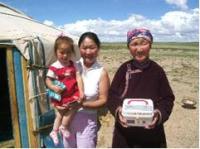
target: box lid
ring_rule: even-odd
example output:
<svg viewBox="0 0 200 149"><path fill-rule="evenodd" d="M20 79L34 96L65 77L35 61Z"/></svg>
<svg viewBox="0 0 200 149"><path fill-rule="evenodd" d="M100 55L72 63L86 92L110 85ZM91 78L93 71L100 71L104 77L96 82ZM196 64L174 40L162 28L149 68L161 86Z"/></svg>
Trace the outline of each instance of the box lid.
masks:
<svg viewBox="0 0 200 149"><path fill-rule="evenodd" d="M152 117L153 115L153 109L154 111L153 103L151 99L137 98L128 98L124 100L122 108L122 115L126 117L133 116L148 117Z"/></svg>

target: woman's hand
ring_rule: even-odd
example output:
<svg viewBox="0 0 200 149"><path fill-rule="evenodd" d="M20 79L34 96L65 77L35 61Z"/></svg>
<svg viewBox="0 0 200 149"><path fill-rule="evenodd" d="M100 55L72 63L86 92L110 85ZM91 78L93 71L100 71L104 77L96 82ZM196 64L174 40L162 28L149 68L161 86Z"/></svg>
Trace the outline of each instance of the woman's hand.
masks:
<svg viewBox="0 0 200 149"><path fill-rule="evenodd" d="M69 110L73 109L77 110L82 107L82 100L77 100L68 104L69 108Z"/></svg>
<svg viewBox="0 0 200 149"><path fill-rule="evenodd" d="M160 114L158 110L154 110L154 114L153 119L151 123L151 124L145 126L146 129L151 129L155 128L156 125L160 117Z"/></svg>
<svg viewBox="0 0 200 149"><path fill-rule="evenodd" d="M122 115L122 107L120 107L122 106L118 107L117 112L117 116L116 114L118 122L124 127L127 128L128 127L126 118Z"/></svg>
<svg viewBox="0 0 200 149"><path fill-rule="evenodd" d="M58 110L66 110L70 107L66 106L56 106L54 107Z"/></svg>

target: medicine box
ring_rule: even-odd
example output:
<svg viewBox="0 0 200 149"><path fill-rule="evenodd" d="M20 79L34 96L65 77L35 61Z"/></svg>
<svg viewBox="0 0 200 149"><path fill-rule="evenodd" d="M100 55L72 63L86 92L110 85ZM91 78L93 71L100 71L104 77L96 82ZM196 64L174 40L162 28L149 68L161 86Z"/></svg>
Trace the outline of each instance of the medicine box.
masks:
<svg viewBox="0 0 200 149"><path fill-rule="evenodd" d="M154 108L153 103L151 99L137 98L128 98L123 101L122 111L122 115L127 119L127 122L128 126L135 126L142 127L151 123L152 121Z"/></svg>

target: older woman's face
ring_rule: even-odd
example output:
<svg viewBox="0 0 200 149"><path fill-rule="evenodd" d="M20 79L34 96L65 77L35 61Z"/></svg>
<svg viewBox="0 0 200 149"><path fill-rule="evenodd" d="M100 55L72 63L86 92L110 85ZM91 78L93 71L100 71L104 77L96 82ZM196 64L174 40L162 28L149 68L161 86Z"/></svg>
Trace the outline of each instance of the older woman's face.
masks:
<svg viewBox="0 0 200 149"><path fill-rule="evenodd" d="M147 40L146 40L143 38L138 38L134 39L130 42L128 46L131 54L135 60L139 61L137 62L142 62L149 57L149 53L151 48L151 43Z"/></svg>
<svg viewBox="0 0 200 149"><path fill-rule="evenodd" d="M79 46L81 57L83 58L85 66L88 67L90 67L95 62L98 55L99 48L98 47L95 42L91 39L87 37L86 37L80 45L80 48Z"/></svg>

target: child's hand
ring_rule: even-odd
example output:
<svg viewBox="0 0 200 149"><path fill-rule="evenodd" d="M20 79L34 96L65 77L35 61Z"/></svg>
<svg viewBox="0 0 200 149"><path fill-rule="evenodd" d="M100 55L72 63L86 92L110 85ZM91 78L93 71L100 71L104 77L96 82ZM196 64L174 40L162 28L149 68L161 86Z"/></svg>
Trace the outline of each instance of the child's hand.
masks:
<svg viewBox="0 0 200 149"><path fill-rule="evenodd" d="M57 93L60 93L64 90L58 86L54 85L52 89Z"/></svg>

